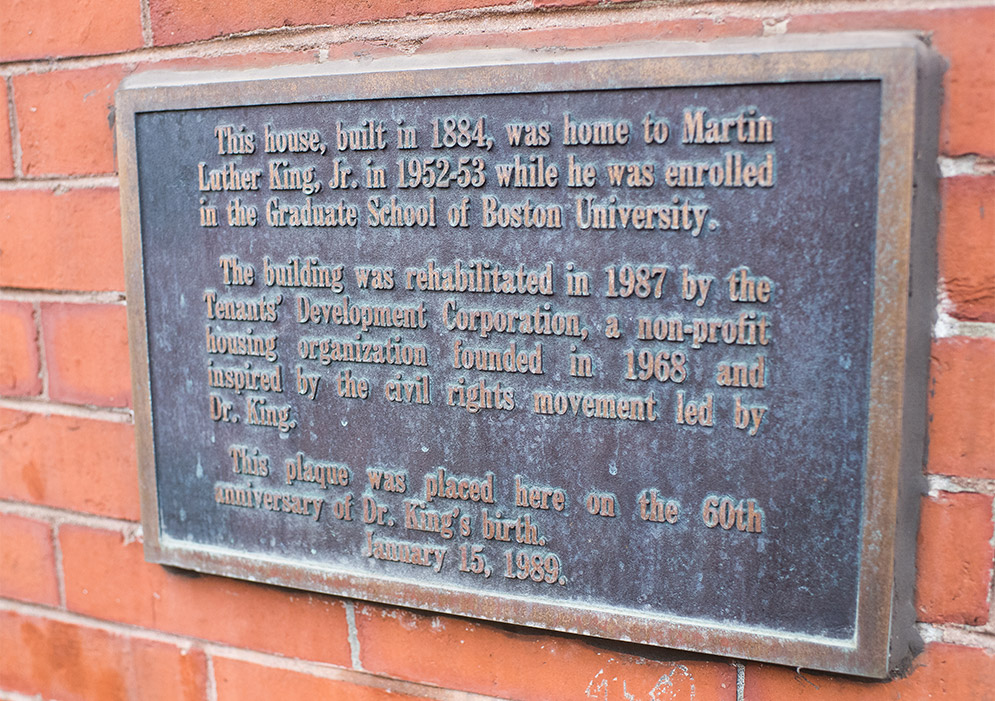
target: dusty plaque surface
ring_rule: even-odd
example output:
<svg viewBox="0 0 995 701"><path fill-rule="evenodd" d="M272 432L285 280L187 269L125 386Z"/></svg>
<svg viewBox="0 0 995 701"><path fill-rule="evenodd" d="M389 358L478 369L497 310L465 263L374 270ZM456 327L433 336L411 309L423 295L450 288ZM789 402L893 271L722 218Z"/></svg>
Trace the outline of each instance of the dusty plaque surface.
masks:
<svg viewBox="0 0 995 701"><path fill-rule="evenodd" d="M928 305L910 286L920 53L910 39L862 36L827 45L767 43L673 56L654 50L547 58L461 57L461 65L335 67L314 73L152 74L130 82L118 95L118 112L131 330L147 556L155 562L427 609L667 646L880 676L907 645L904 533L915 514L901 503L902 469L913 475L920 456L923 353L915 320Z"/></svg>

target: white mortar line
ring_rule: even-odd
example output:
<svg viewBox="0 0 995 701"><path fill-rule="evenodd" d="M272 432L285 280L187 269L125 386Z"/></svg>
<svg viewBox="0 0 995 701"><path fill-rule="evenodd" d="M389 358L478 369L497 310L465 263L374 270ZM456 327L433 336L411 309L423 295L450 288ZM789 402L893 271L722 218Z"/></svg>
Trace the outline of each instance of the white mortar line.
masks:
<svg viewBox="0 0 995 701"><path fill-rule="evenodd" d="M360 652L360 644L356 622L354 601L347 599L343 599L343 602L348 629L348 641L350 649L352 667L357 670L363 671Z"/></svg>
<svg viewBox="0 0 995 701"><path fill-rule="evenodd" d="M73 511L56 507L32 504L4 499L0 501L0 513L47 522L55 526L70 525L117 532L129 542L141 539L141 526L135 522L118 518Z"/></svg>
<svg viewBox="0 0 995 701"><path fill-rule="evenodd" d="M206 664L206 695L207 701L218 701L216 674L214 664L214 656L205 650Z"/></svg>
<svg viewBox="0 0 995 701"><path fill-rule="evenodd" d="M924 640L928 642L942 642L967 647L980 648L991 654L995 654L995 635L982 628L971 628L954 624L939 624L917 623L917 627Z"/></svg>
<svg viewBox="0 0 995 701"><path fill-rule="evenodd" d="M928 495L936 498L941 492L954 493L975 493L990 496L995 496L995 479L962 477L933 474L927 474Z"/></svg>
<svg viewBox="0 0 995 701"><path fill-rule="evenodd" d="M39 303L53 302L59 303L96 304L124 305L125 301L125 293L116 291L94 292L82 291L35 290L11 288L0 288L0 300Z"/></svg>
<svg viewBox="0 0 995 701"><path fill-rule="evenodd" d="M6 409L22 412L46 415L53 415L130 424L134 422L133 414L131 409L120 409L100 407L88 405L76 405L53 402L39 398L0 398L0 409Z"/></svg>
<svg viewBox="0 0 995 701"><path fill-rule="evenodd" d="M32 320L35 332L35 346L38 357L38 376L41 381L41 390L40 399L49 400L49 378L47 368L47 356L44 343L44 339L41 320L41 307L38 300L22 300L31 303L32 313Z"/></svg>
<svg viewBox="0 0 995 701"><path fill-rule="evenodd" d="M938 158L941 177L955 177L965 175L995 175L995 159L983 157L973 154L956 157L948 157L942 156Z"/></svg>
<svg viewBox="0 0 995 701"><path fill-rule="evenodd" d="M149 0L140 0L140 16L143 46L150 49L154 44L154 36L151 21Z"/></svg>
<svg viewBox="0 0 995 701"><path fill-rule="evenodd" d="M8 125L11 146L14 178L19 178L22 174L22 154L20 146L18 123L15 108L13 82L10 77L5 77L7 93Z"/></svg>
<svg viewBox="0 0 995 701"><path fill-rule="evenodd" d="M51 523L50 534L52 540L53 552L59 602L59 606L64 609L67 607L67 602L65 580L63 564L63 553L60 540L59 531L59 522Z"/></svg>
<svg viewBox="0 0 995 701"><path fill-rule="evenodd" d="M949 314L947 310L953 307L946 294L942 278L939 282L939 288L937 294L937 313L932 332L933 338L946 338L959 336L974 338L995 338L995 323L987 322L964 321L956 319Z"/></svg>
<svg viewBox="0 0 995 701"><path fill-rule="evenodd" d="M83 175L79 176L59 175L49 175L37 177L16 177L12 180L0 180L0 191L37 190L49 190L59 194L75 189L117 189L119 185L118 175Z"/></svg>

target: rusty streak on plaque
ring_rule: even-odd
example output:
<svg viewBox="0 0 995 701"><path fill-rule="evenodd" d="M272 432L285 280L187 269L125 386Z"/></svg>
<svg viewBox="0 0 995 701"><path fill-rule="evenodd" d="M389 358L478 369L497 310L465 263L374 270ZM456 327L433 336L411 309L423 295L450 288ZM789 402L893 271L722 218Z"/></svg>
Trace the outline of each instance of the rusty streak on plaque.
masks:
<svg viewBox="0 0 995 701"><path fill-rule="evenodd" d="M927 53L903 35L857 35L687 47L655 46L543 57L489 54L267 72L146 74L132 79L118 92L119 149L146 556L158 563L364 599L622 640L881 677L908 657L913 635L910 595L932 280L930 149L935 147Z"/></svg>

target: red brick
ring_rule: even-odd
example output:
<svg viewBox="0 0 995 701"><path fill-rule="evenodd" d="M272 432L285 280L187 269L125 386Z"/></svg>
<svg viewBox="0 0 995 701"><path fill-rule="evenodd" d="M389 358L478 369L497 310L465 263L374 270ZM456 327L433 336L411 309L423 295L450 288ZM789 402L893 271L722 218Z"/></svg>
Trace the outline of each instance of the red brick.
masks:
<svg viewBox="0 0 995 701"><path fill-rule="evenodd" d="M933 47L950 62L943 79L944 86L941 132L941 152L953 156L973 153L988 156L995 156L995 76L995 7L969 8L895 12L877 11L803 15L792 17L788 25L789 32L851 31L869 29L897 29L918 30L930 34Z"/></svg>
<svg viewBox="0 0 995 701"><path fill-rule="evenodd" d="M918 540L916 606L920 620L933 623L958 623L970 625L983 625L989 620L988 599L995 553L991 543L993 530L991 497L978 494L941 494L937 498L923 499Z"/></svg>
<svg viewBox="0 0 995 701"><path fill-rule="evenodd" d="M141 543L125 541L120 533L66 525L59 530L68 609L87 615L222 642L240 647L349 667L351 658L344 607L338 600L325 596L288 590L226 578L181 574L144 561Z"/></svg>
<svg viewBox="0 0 995 701"><path fill-rule="evenodd" d="M408 0L404 2L384 3L371 1L326 3L319 0L302 0L292 3L252 0L235 0L222 4L205 3L198 0L149 0L154 41L155 45L167 45L211 38L228 34L263 29L308 25L333 26L360 22L507 4L509 0Z"/></svg>
<svg viewBox="0 0 995 701"><path fill-rule="evenodd" d="M41 315L46 361L49 378L49 395L53 400L74 403L113 407L125 407L130 405L131 393L126 316L125 306L116 305L46 303L41 305Z"/></svg>
<svg viewBox="0 0 995 701"><path fill-rule="evenodd" d="M60 70L44 73L13 76L13 88L20 140L22 170L25 176L105 174L116 172L113 132L114 91L128 70L119 64L79 70Z"/></svg>
<svg viewBox="0 0 995 701"><path fill-rule="evenodd" d="M10 135L10 126L7 85L5 79L0 79L0 179L8 179L13 177L14 171L12 147Z"/></svg>
<svg viewBox="0 0 995 701"><path fill-rule="evenodd" d="M34 603L55 606L59 606L59 596L51 528L49 524L44 522L9 514L0 514L0 597L18 599Z"/></svg>
<svg viewBox="0 0 995 701"><path fill-rule="evenodd" d="M935 340L932 347L928 406L929 420L929 442L928 471L932 473L970 477L995 478L995 339L954 337Z"/></svg>
<svg viewBox="0 0 995 701"><path fill-rule="evenodd" d="M5 690L73 701L119 701L154 698L158 701L199 701L206 698L206 663L204 653L197 648L186 650L168 644L131 638L101 630L37 617L21 616L11 612L0 612L0 684Z"/></svg>
<svg viewBox="0 0 995 701"><path fill-rule="evenodd" d="M942 209L938 242L939 274L947 299L953 307L948 311L954 317L967 320L995 322L995 177L954 177L941 180Z"/></svg>
<svg viewBox="0 0 995 701"><path fill-rule="evenodd" d="M31 396L39 394L42 389L36 329L32 304L27 303L0 301L0 395L11 396Z"/></svg>
<svg viewBox="0 0 995 701"><path fill-rule="evenodd" d="M15 60L48 57L87 55L118 52L142 47L140 4L132 0L47 0L43 4L29 0L6 0L0 19L0 60Z"/></svg>
<svg viewBox="0 0 995 701"><path fill-rule="evenodd" d="M817 673L798 674L794 669L769 665L751 664L746 668L744 701L910 701L932 699L991 701L995 687L995 656L980 649L943 644L930 644L921 656L914 661L912 670L906 678L887 682L866 682Z"/></svg>
<svg viewBox="0 0 995 701"><path fill-rule="evenodd" d="M262 666L247 662L216 656L213 659L218 701L268 701L285 697L288 689L293 689L294 698L331 699L348 699L352 701L412 701L423 698L377 688L362 686L344 681L317 677L298 672Z"/></svg>
<svg viewBox="0 0 995 701"><path fill-rule="evenodd" d="M100 187L96 189L70 189L60 194L44 190L17 190L4 192L0 200L0 286L33 289L88 291L122 291L124 287L124 272L118 190Z"/></svg>
<svg viewBox="0 0 995 701"><path fill-rule="evenodd" d="M598 698L626 698L625 692L636 698L670 699L701 698L713 700L736 699L736 671L732 664L701 661L658 661L623 653L604 650L581 638L509 630L496 625L443 616L435 616L371 605L357 606L356 619L363 670L468 691L524 700L578 699L587 696Z"/></svg>
<svg viewBox="0 0 995 701"><path fill-rule="evenodd" d="M105 516L137 520L140 514L133 426L127 424L60 416L29 413L0 409L0 498L15 500Z"/></svg>

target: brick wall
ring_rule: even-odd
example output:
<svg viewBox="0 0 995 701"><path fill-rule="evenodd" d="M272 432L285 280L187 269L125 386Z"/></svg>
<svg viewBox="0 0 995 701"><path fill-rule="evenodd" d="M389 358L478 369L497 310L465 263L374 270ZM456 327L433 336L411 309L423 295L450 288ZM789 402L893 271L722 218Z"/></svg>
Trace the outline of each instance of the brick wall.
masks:
<svg viewBox="0 0 995 701"><path fill-rule="evenodd" d="M127 0L4 0L0 13L0 625L0 699L266 699L287 695L327 698L718 699L995 699L995 619L993 615L993 499L995 495L995 7L990 1L743 2L564 0L265 1ZM896 28L921 32L948 61L942 109L938 305L928 397L930 448L919 538L916 604L925 649L905 679L873 683L761 664L662 651L428 614L166 569L143 562L126 335L124 281L113 125L113 94L123 76L150 68L263 66L488 47L591 46L637 40L707 40L715 37Z"/></svg>

